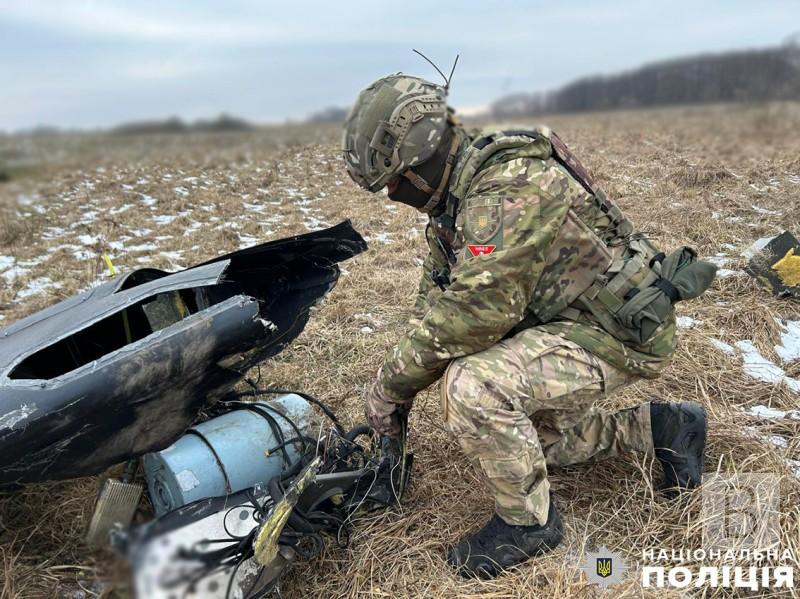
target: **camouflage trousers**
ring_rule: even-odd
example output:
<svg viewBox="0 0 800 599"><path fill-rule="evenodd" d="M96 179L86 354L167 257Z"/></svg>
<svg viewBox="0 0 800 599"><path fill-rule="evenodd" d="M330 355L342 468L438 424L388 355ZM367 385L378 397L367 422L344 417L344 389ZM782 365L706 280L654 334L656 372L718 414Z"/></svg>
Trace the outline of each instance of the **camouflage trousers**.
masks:
<svg viewBox="0 0 800 599"><path fill-rule="evenodd" d="M574 343L532 327L479 353L454 360L447 369L442 382L442 407L446 429L456 437L463 451L477 469L482 472L495 497L497 514L510 524L527 525L546 522L549 508L549 485L546 466L560 466L607 458L626 452L653 452L648 403L612 413L591 406L609 392L636 380Z"/></svg>

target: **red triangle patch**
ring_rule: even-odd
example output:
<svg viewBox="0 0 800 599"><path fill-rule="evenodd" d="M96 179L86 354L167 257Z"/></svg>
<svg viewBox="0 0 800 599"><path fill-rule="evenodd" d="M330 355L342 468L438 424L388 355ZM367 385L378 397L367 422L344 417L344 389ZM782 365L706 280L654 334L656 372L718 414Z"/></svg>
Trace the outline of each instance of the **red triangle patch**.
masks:
<svg viewBox="0 0 800 599"><path fill-rule="evenodd" d="M496 249L496 245L468 245L469 250L473 256L487 255L492 253Z"/></svg>

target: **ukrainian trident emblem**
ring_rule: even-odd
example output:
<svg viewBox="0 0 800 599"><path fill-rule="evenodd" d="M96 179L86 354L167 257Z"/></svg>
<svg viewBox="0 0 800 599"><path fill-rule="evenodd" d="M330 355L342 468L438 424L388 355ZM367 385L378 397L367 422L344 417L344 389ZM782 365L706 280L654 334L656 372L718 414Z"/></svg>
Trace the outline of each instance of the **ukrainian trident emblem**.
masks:
<svg viewBox="0 0 800 599"><path fill-rule="evenodd" d="M612 575L613 569L613 559L606 557L596 558L596 571L597 575L603 578L606 578Z"/></svg>

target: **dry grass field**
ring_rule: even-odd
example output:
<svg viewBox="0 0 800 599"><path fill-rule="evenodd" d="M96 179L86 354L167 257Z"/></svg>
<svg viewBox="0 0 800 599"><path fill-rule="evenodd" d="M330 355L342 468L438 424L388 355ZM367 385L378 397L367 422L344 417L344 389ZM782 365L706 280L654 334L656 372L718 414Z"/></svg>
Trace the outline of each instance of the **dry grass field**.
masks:
<svg viewBox="0 0 800 599"><path fill-rule="evenodd" d="M411 209L355 189L339 162L337 130L288 127L233 134L126 138L91 135L18 140L0 137L0 147L32 157L38 166L27 177L0 184L0 327L107 277L100 255L107 252L121 271L146 265L175 270L243 246L319 228L350 218L370 243L370 250L345 264L340 283L316 310L305 332L286 351L260 369L263 381L304 391L325 399L351 424L362 417L361 397L392 341L403 332L417 283L424 246L424 218ZM800 302L775 299L743 272L743 251L759 238L790 229L800 232L800 105L704 107L546 118L638 225L668 250L686 242L721 265L721 276L701 299L680 304L681 343L673 363L660 380L639 383L604 401L608 407L630 406L649 398L702 401L710 417L706 473L765 472L780 477L781 549L800 547L800 359L781 360L775 349L781 342L781 319L800 321ZM493 509L491 497L442 426L436 387L420 394L411 418L411 443L417 456L412 485L403 506L356 521L349 548L328 547L323 558L297 565L283 581L285 598L316 597L517 597L594 598L603 593L579 574L584 550L604 546L624 554L630 571L624 583L607 590L605 597L727 596L721 589L642 589L639 580L644 548L700 549L699 493L687 503L665 501L653 489L650 458L642 457L551 470L551 481L567 532L558 550L490 583L462 581L444 562L445 547L484 522ZM0 598L129 596L124 567L111 553L89 551L81 542L101 477L37 485L0 499ZM778 384L753 377L755 351L784 371Z"/></svg>

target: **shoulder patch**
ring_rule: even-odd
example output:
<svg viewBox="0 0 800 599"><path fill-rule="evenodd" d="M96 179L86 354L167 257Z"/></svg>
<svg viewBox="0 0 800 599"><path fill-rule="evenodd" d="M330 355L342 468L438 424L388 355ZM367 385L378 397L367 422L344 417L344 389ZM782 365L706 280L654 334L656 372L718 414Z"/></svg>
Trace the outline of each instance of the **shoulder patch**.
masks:
<svg viewBox="0 0 800 599"><path fill-rule="evenodd" d="M503 200L497 197L478 196L467 198L466 203L465 234L468 240L481 244L488 242L496 235L502 226Z"/></svg>
<svg viewBox="0 0 800 599"><path fill-rule="evenodd" d="M467 246L470 253L474 256L487 255L493 253L496 248L496 245L473 245L475 244Z"/></svg>

